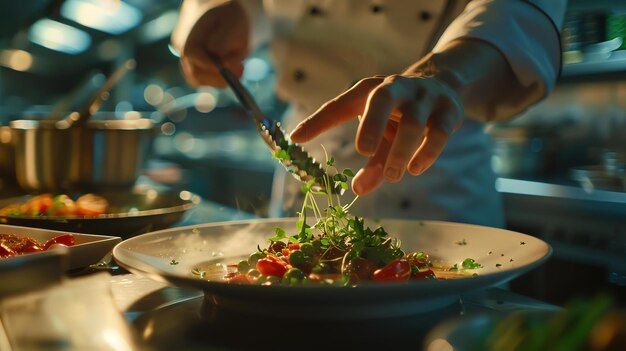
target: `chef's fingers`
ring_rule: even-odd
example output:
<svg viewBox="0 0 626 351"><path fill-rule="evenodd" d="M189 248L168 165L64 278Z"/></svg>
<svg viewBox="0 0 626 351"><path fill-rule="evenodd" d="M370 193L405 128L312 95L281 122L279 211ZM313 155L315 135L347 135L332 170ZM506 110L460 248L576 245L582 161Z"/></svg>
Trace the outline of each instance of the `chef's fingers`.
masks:
<svg viewBox="0 0 626 351"><path fill-rule="evenodd" d="M411 175L419 175L432 166L443 150L451 134L455 132L461 125L463 118L463 105L458 94L447 85L435 79L432 79L428 82L434 84L433 91L438 91L437 98L432 100L434 104L426 125L426 129L421 144L409 162L407 169Z"/></svg>
<svg viewBox="0 0 626 351"><path fill-rule="evenodd" d="M411 159L421 143L421 137L426 125L426 121L431 112L432 103L426 91L421 94L421 100L408 102L397 109L403 113L398 125L398 129L385 164L384 173L385 180L392 182L396 182L400 181Z"/></svg>
<svg viewBox="0 0 626 351"><path fill-rule="evenodd" d="M367 101L363 115L358 128L355 144L357 151L364 156L371 156L375 153L384 134L385 127L390 119L393 118L392 113L401 105L414 99L416 92L416 85L414 79L396 75L392 75L385 78L384 81L372 90Z"/></svg>
<svg viewBox="0 0 626 351"><path fill-rule="evenodd" d="M394 120L390 120L386 127L385 126L384 137L387 142L392 143L395 138L396 135L398 130L398 122Z"/></svg>
<svg viewBox="0 0 626 351"><path fill-rule="evenodd" d="M220 88L225 88L227 84L220 74L217 68L207 56L200 57L194 56L184 56L180 60L184 75L188 82L194 86L204 86L208 85ZM238 55L224 59L224 65L230 69L236 76L240 77L243 73L244 66Z"/></svg>
<svg viewBox="0 0 626 351"><path fill-rule="evenodd" d="M363 113L363 108L371 90L383 81L384 77L369 77L361 80L348 90L323 105L314 113L296 126L296 128L291 132L290 137L294 142L299 143L309 141L325 131L360 115Z"/></svg>
<svg viewBox="0 0 626 351"><path fill-rule="evenodd" d="M187 81L196 86L203 85L210 85L224 88L226 84L213 64L209 55L218 57L224 66L240 77L243 71L242 62L248 54L249 33L249 24L241 6L235 2L224 2L201 16L196 22L189 34L181 51L181 65Z"/></svg>
<svg viewBox="0 0 626 351"><path fill-rule="evenodd" d="M220 77L216 69L204 68L200 66L195 65L187 59L183 58L180 61L181 68L183 72L184 77L189 84L195 87L204 86L213 86L222 88L226 86L226 82Z"/></svg>
<svg viewBox="0 0 626 351"><path fill-rule="evenodd" d="M358 171L352 181L352 189L355 194L360 195L364 195L371 192L377 188L383 183L384 179L383 173L385 161L388 156L391 144L387 140L384 140L380 143L379 147L375 153L368 161L364 168Z"/></svg>
<svg viewBox="0 0 626 351"><path fill-rule="evenodd" d="M433 113L427 123L426 129L424 133L424 138L419 148L409 162L407 167L410 175L419 175L432 166L443 150L448 141L450 135L460 126L462 120L462 116L457 108L446 108L438 107Z"/></svg>
<svg viewBox="0 0 626 351"><path fill-rule="evenodd" d="M421 145L409 163L408 168L410 174L415 176L419 175L432 166L439 156L447 143L449 136L441 129L437 127L427 128L425 132L425 136Z"/></svg>

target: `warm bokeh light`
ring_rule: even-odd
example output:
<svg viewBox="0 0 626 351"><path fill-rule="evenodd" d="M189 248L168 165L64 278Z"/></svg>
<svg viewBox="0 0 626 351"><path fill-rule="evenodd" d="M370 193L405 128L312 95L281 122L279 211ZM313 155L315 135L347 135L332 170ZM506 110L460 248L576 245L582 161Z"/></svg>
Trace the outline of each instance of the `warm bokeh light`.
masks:
<svg viewBox="0 0 626 351"><path fill-rule="evenodd" d="M39 20L32 25L29 31L29 39L33 42L49 49L73 55L83 53L91 44L91 37L86 32L71 26L49 19L44 18Z"/></svg>
<svg viewBox="0 0 626 351"><path fill-rule="evenodd" d="M212 111L215 107L217 102L216 98L212 93L208 92L198 92L195 96L195 107L199 112L203 113L207 113Z"/></svg>
<svg viewBox="0 0 626 351"><path fill-rule="evenodd" d="M117 119L121 119L125 118L125 114L131 111L133 111L133 106L131 102L127 101L121 101L116 104L115 109L115 115Z"/></svg>
<svg viewBox="0 0 626 351"><path fill-rule="evenodd" d="M31 54L25 51L21 50L4 50L0 56L0 61L2 65L14 70L19 71L27 71L32 67L33 63L33 58Z"/></svg>
<svg viewBox="0 0 626 351"><path fill-rule="evenodd" d="M144 90L144 97L145 101L154 106L154 105L158 105L162 103L164 99L164 92L162 88L158 85L156 84L148 84Z"/></svg>
<svg viewBox="0 0 626 351"><path fill-rule="evenodd" d="M138 25L143 17L141 11L125 2L116 0L70 0L62 4L60 12L62 16L83 25L109 34L118 35L123 33Z"/></svg>
<svg viewBox="0 0 626 351"><path fill-rule="evenodd" d="M125 113L124 112L123 119L130 120L136 120L141 118L142 117L140 112L136 111L129 111Z"/></svg>
<svg viewBox="0 0 626 351"><path fill-rule="evenodd" d="M172 123L171 122L167 122L162 124L160 129L161 129L162 134L167 135L171 135L175 134L176 130L176 126Z"/></svg>
<svg viewBox="0 0 626 351"><path fill-rule="evenodd" d="M169 37L173 30L177 22L178 18L178 11L175 10L171 10L164 13L158 17L146 23L140 27L139 32L140 37L143 42L148 43L156 41L165 38Z"/></svg>

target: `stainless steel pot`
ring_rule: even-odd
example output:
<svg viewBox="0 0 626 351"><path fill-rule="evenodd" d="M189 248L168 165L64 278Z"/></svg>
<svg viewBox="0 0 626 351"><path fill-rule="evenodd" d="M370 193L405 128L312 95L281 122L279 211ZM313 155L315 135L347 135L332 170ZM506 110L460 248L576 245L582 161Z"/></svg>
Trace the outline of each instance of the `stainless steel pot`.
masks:
<svg viewBox="0 0 626 351"><path fill-rule="evenodd" d="M0 179L5 180L11 181L15 180L14 161L14 151L13 147L11 143L12 135L10 126L0 125Z"/></svg>
<svg viewBox="0 0 626 351"><path fill-rule="evenodd" d="M25 190L31 192L68 192L117 190L132 187L139 176L150 150L155 130L154 124L150 119L143 118L132 120L90 120L82 126L63 130L55 127L55 121L41 120L17 120L10 122L15 158L15 171L18 184Z"/></svg>

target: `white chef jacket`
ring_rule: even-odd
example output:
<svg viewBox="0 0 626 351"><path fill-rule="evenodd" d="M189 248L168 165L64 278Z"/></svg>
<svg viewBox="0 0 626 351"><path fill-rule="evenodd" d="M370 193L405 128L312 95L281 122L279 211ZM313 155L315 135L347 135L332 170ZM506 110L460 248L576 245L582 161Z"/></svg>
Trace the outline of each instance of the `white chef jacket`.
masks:
<svg viewBox="0 0 626 351"><path fill-rule="evenodd" d="M506 118L519 113L548 94L553 88L560 69L560 53L558 34L564 15L566 0L404 0L240 0L252 23L252 45L269 38L277 77L277 95L291 103L282 121L288 132L326 101L336 96L360 79L368 76L400 73L430 50L436 52L453 40L466 37L487 41L499 49L510 64L517 81L512 82L505 98L492 107L497 118ZM436 163L422 175L416 177L405 175L400 183L384 183L379 189L358 199L350 212L360 216L456 221L499 227L505 224L500 196L495 188L495 176L491 167L491 140L484 132L483 123L466 118L462 126L451 138ZM335 158L338 168L360 169L367 160L356 153L354 145L357 119L326 132L303 146L323 164L325 157L321 145ZM302 206L301 184L283 170L276 170L269 216L294 215ZM207 9L225 0L186 0L182 7L179 23L172 37L173 44L181 48L189 31L195 22ZM347 203L352 195L347 193L342 200Z"/></svg>

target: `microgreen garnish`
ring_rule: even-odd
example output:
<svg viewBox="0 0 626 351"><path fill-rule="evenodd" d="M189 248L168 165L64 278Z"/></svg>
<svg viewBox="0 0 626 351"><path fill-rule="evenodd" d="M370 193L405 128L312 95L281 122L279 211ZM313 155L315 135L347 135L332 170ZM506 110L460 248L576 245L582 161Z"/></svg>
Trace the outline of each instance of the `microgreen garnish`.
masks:
<svg viewBox="0 0 626 351"><path fill-rule="evenodd" d="M461 239L463 240L456 242L457 245L462 246L468 245L467 244L467 243L465 239Z"/></svg>
<svg viewBox="0 0 626 351"><path fill-rule="evenodd" d="M252 283L260 285L302 285L315 284L344 286L366 280L389 281L401 281L411 279L426 279L439 280L434 271L436 270L427 253L420 251L406 253L402 250L400 240L390 236L381 225L370 227L366 224L364 218L351 215L349 211L356 200L357 196L348 204L342 204L341 196L349 187L349 181L355 174L349 169L337 170L334 158L328 156L323 147L326 158L325 169L314 177L318 177L300 185L304 196L301 209L297 214L295 229L276 227L272 237L268 238L269 246L264 249L258 244L256 251L236 264L236 272L230 272L223 278L233 283ZM449 268L449 271L456 271L483 267L470 258ZM291 145L278 145L284 150L274 154L278 158L285 159L290 156ZM468 245L464 238L458 245ZM193 271L197 275L204 274L199 271ZM380 223L376 219L372 223ZM418 222L421 227L424 222Z"/></svg>
<svg viewBox="0 0 626 351"><path fill-rule="evenodd" d="M171 265L176 265L180 263L174 259L173 259L168 263Z"/></svg>
<svg viewBox="0 0 626 351"><path fill-rule="evenodd" d="M473 269L480 268L483 266L474 260L475 259L470 258L466 258L462 263L462 267L465 269Z"/></svg>
<svg viewBox="0 0 626 351"><path fill-rule="evenodd" d="M282 149L274 153L274 157L278 159L278 160L282 160L287 161L291 160L291 158L287 151Z"/></svg>
<svg viewBox="0 0 626 351"><path fill-rule="evenodd" d="M279 241L285 238L286 238L286 233L284 229L279 227L275 228L275 236L268 239L271 241Z"/></svg>

